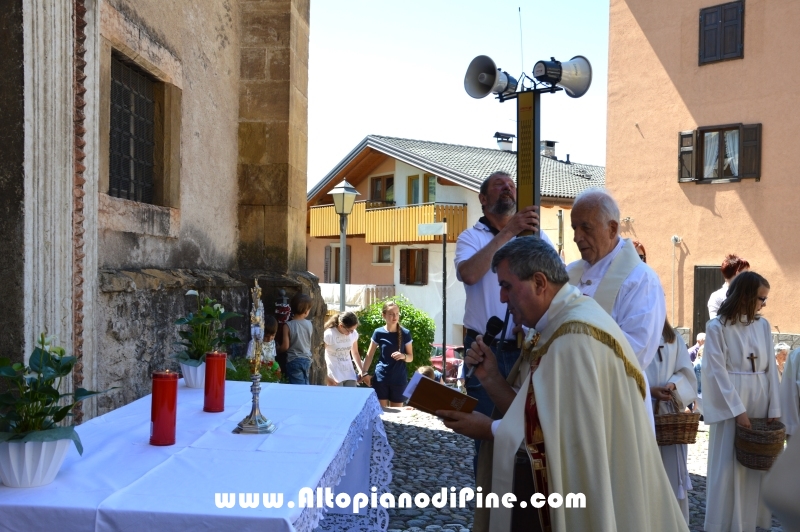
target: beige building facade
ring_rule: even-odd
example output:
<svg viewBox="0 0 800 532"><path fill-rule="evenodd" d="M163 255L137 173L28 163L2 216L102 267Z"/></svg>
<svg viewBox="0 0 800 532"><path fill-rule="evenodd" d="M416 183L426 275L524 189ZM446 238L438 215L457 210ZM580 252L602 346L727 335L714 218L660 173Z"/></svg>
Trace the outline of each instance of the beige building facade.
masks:
<svg viewBox="0 0 800 532"><path fill-rule="evenodd" d="M612 0L610 8L607 171L607 187L620 202L624 235L644 242L649 263L661 277L667 300L667 314L673 325L703 330L707 314L705 307L709 290L718 290L721 280L714 273L727 253L736 253L749 261L753 270L764 276L772 286L765 314L775 333L800 333L800 253L795 234L798 225L793 213L799 197L793 160L800 119L795 93L800 71L792 65L800 50L800 38L796 28L800 15L800 3L793 0L750 0L720 4L701 0L654 2L647 0Z"/></svg>

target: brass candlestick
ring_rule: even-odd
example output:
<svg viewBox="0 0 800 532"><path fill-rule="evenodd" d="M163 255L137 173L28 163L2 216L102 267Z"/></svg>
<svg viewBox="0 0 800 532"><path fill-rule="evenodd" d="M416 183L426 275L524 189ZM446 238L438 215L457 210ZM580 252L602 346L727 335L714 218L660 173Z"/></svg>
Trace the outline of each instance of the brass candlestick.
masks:
<svg viewBox="0 0 800 532"><path fill-rule="evenodd" d="M250 361L251 377L252 408L250 414L239 422L233 433L258 434L273 433L277 426L261 414L259 402L261 389L260 382L261 378L260 369L262 358L264 331L264 312L261 300L261 291L256 278L254 288L251 289L252 302L251 319L251 341L252 357Z"/></svg>

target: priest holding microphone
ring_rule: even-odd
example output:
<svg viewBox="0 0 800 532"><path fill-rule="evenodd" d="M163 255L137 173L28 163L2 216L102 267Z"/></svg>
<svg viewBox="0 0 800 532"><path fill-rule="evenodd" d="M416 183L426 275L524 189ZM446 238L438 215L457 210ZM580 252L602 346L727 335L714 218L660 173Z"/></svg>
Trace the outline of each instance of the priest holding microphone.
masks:
<svg viewBox="0 0 800 532"><path fill-rule="evenodd" d="M462 232L457 241L455 263L458 280L464 284L466 295L464 322L465 333L464 346L468 349L479 334L483 334L490 318L495 317L502 319L507 316L507 305L500 301L500 289L497 276L490 268L493 255L505 244L514 239L523 231L533 231L552 247L552 242L540 230L538 207L529 206L517 212L517 187L508 173L497 171L490 175L481 185L479 195L483 216L473 227ZM505 378L519 359L520 350L516 341L516 335L512 333L513 323L507 323L506 329L496 334L496 343L491 347L498 356L498 369ZM466 381L467 394L478 399L477 411L491 417L494 405L478 379L473 376ZM476 468L480 440L475 440L476 453L474 463Z"/></svg>

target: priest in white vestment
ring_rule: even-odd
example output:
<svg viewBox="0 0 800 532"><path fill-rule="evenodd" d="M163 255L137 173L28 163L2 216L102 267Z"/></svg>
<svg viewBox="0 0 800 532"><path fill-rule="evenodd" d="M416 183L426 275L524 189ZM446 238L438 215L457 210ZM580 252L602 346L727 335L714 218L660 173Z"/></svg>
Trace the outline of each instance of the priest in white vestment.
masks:
<svg viewBox="0 0 800 532"><path fill-rule="evenodd" d="M668 321L665 321L660 344L655 358L645 371L650 384L654 407L657 403L657 414L666 414L677 413L672 401L674 397L678 412L682 412L697 397L697 382L690 356L686 345L681 336L675 333ZM659 446L662 461L671 486L687 524L689 523L688 491L692 489L687 463L688 455L688 445L675 445Z"/></svg>
<svg viewBox="0 0 800 532"><path fill-rule="evenodd" d="M771 514L762 501L761 487L765 472L746 468L736 460L734 445L736 424L750 427L750 418L779 418L781 414L778 373L773 352L770 324L757 313L765 306L770 287L764 278L753 272L743 272L732 281L725 301L720 308L716 318L708 322L702 367L703 414L705 423L710 425L709 436L705 528L709 532L754 531L756 526L771 529Z"/></svg>
<svg viewBox="0 0 800 532"><path fill-rule="evenodd" d="M620 215L618 206L609 193L601 189L589 189L576 197L571 214L571 224L574 231L574 239L583 258L568 265L570 283L578 287L582 294L593 298L608 312L624 333L641 367L646 369L656 355L666 314L666 303L659 277L646 263L642 262L631 241L618 236ZM648 386L645 404L650 406L650 391ZM653 425L652 412L648 410L648 418Z"/></svg>
<svg viewBox="0 0 800 532"><path fill-rule="evenodd" d="M491 350L479 339L468 352L467 360L503 416L498 421L476 412L439 411L447 426L464 435L482 439L477 486L482 487L484 499L489 492L501 495L514 492L513 474L515 457L521 446L532 459L530 473L536 482L535 493L584 494L585 508L545 507L537 514L538 523L525 520L514 524L526 530L579 531L684 531L688 529L669 484L647 418L643 399L645 382L638 362L618 324L599 305L568 283L567 274L554 248L537 239L520 237L502 247L493 258L492 269L498 273L501 300L508 303L516 324L535 328L527 336L520 359L506 382L500 373ZM490 510L476 510L474 531L507 532L518 514L501 506Z"/></svg>
<svg viewBox="0 0 800 532"><path fill-rule="evenodd" d="M782 413L781 420L786 427L786 434L800 436L800 347L791 352L788 356L784 366L783 378L780 387L781 411Z"/></svg>

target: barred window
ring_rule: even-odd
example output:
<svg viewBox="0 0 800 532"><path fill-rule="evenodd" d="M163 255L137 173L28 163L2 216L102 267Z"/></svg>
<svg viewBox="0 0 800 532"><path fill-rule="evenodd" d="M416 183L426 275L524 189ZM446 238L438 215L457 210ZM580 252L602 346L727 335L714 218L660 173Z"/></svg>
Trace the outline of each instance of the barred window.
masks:
<svg viewBox="0 0 800 532"><path fill-rule="evenodd" d="M111 91L109 165L109 195L116 197L144 203L153 203L154 175L154 88L156 84L143 70L113 54L111 60Z"/></svg>

